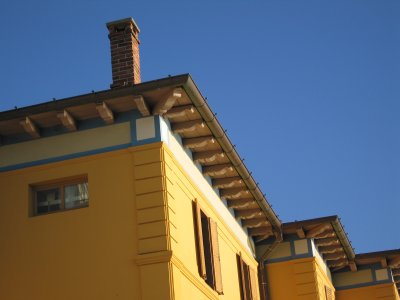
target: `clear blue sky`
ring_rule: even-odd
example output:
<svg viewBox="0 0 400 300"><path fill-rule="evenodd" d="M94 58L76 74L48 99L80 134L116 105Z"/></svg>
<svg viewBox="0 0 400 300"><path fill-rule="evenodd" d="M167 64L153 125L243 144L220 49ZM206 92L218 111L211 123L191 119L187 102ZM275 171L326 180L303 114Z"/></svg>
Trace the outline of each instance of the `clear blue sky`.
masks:
<svg viewBox="0 0 400 300"><path fill-rule="evenodd" d="M184 73L190 73L204 94L253 174L282 220L286 222L335 214L339 214L357 252L400 248L400 238L398 226L400 201L400 0L345 0L327 1L323 0L205 1L73 1L7 1L0 11L1 40L0 45L0 111L46 101L108 88L111 81L109 45L105 22L132 16L141 28L142 81Z"/></svg>

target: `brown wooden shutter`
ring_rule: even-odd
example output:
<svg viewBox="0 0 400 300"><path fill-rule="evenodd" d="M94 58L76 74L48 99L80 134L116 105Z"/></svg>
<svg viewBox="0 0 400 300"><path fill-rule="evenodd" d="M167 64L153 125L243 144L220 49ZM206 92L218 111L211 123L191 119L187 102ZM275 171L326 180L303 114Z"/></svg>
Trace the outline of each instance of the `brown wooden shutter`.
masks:
<svg viewBox="0 0 400 300"><path fill-rule="evenodd" d="M332 289L327 286L325 286L325 288L326 300L334 300L333 293Z"/></svg>
<svg viewBox="0 0 400 300"><path fill-rule="evenodd" d="M206 271L206 277L205 279L208 285L214 289L215 285L214 270L212 253L211 234L210 223L211 219L208 217L202 212L201 213L201 221L203 238L204 254L205 263Z"/></svg>
<svg viewBox="0 0 400 300"><path fill-rule="evenodd" d="M250 278L252 294L252 299L255 300L259 300L258 287L258 285L257 274L255 270L250 268Z"/></svg>
<svg viewBox="0 0 400 300"><path fill-rule="evenodd" d="M249 268L247 264L245 264L240 254L238 255L237 256L238 268L239 278L239 282L241 295L241 299L244 300L252 300L251 293L250 279Z"/></svg>
<svg viewBox="0 0 400 300"><path fill-rule="evenodd" d="M245 300L244 283L243 272L244 274L242 260L241 255L237 254L237 259L238 275L239 285L241 300Z"/></svg>
<svg viewBox="0 0 400 300"><path fill-rule="evenodd" d="M201 210L199 205L196 200L193 203L193 211L194 223L195 235L196 245L197 261L198 265L199 273L202 278L206 279L206 269L204 253L203 235L202 231Z"/></svg>
<svg viewBox="0 0 400 300"><path fill-rule="evenodd" d="M215 287L214 287L218 294L223 294L222 276L221 272L220 257L219 251L218 232L218 228L216 222L210 219L211 238L212 250L212 254L214 270L215 283Z"/></svg>
<svg viewBox="0 0 400 300"><path fill-rule="evenodd" d="M242 259L244 274L244 278L246 298L244 299L248 300L252 300L252 291L250 281L250 273L249 266L243 262L243 260Z"/></svg>

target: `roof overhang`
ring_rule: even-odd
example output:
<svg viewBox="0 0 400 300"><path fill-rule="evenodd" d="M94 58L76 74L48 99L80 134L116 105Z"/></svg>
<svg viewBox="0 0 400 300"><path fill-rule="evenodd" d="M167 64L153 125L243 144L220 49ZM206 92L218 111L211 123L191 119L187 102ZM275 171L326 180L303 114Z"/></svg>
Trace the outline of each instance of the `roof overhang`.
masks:
<svg viewBox="0 0 400 300"><path fill-rule="evenodd" d="M183 145L192 151L194 160L202 165L203 173L211 177L214 187L219 188L221 197L227 201L229 207L234 209L236 218L241 219L241 223L256 240L261 240L281 235L281 223L225 132L189 74L185 74L142 83L127 87L113 89L52 101L7 111L0 113L0 136L7 137L15 135L24 135L32 139L40 137L40 129L62 126L69 130L79 130L78 122L94 118L101 118L107 123L112 123L116 114L137 109L143 116L154 115L161 115L169 120L173 131L182 137Z"/></svg>
<svg viewBox="0 0 400 300"><path fill-rule="evenodd" d="M286 235L296 234L300 238L305 238L314 239L315 244L319 251L322 255L331 271L336 271L348 267L354 271L357 269L354 259L355 257L355 253L339 219L338 216L329 216L320 218L298 221L287 223L283 223L282 228L283 234Z"/></svg>

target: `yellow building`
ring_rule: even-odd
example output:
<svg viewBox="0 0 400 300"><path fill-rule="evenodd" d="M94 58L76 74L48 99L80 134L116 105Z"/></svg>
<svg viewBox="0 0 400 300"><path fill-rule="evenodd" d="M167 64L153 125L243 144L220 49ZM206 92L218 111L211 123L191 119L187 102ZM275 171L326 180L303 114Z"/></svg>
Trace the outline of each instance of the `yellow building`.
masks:
<svg viewBox="0 0 400 300"><path fill-rule="evenodd" d="M400 250L355 255L353 249L341 223L337 216L331 216L322 218L292 222L282 224L283 238L282 242L278 244L264 262L264 276L270 300L291 299L330 300L372 300L377 299L398 300L400 254ZM263 251L270 246L271 242L266 240L256 244L257 251Z"/></svg>
<svg viewBox="0 0 400 300"><path fill-rule="evenodd" d="M1 193L0 206L0 299L12 300L81 299L259 299L257 262L254 242L257 237L280 237L281 224L189 75L170 77L141 84L140 75L138 28L131 18L108 23L113 71L113 83L109 90L45 103L0 113L0 189Z"/></svg>
<svg viewBox="0 0 400 300"><path fill-rule="evenodd" d="M186 74L147 82L140 81L139 28L131 18L108 23L111 52L113 82L110 89L60 100L43 103L0 113L0 298L5 300L154 299L288 300L311 299L399 299L396 282L399 288L400 250L356 255L337 216L282 224L274 212L190 76Z"/></svg>

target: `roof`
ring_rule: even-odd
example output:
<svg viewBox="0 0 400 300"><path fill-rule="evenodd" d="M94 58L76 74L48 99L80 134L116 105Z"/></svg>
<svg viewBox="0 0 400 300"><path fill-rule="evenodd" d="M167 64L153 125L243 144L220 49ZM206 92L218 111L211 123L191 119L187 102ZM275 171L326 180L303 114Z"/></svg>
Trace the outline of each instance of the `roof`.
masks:
<svg viewBox="0 0 400 300"><path fill-rule="evenodd" d="M382 268L389 268L392 270L393 278L399 292L400 294L400 249L393 250L389 250L376 252L364 253L355 255L355 260L357 265L361 265L380 264Z"/></svg>
<svg viewBox="0 0 400 300"><path fill-rule="evenodd" d="M5 143L14 136L23 136L27 139L40 138L40 130L45 128L62 127L66 130L80 130L77 125L79 121L95 118L102 118L106 122L112 122L113 114L138 109L143 116L154 115L162 115L170 121L172 130L181 136L183 146L191 150L193 155L193 160L202 165L202 172L212 178L212 186L219 189L221 198L226 199L228 207L234 209L236 218L241 220L242 226L248 229L249 235L261 239L265 239L271 236L281 236L281 223L262 192L253 178L221 126L189 74L180 75L120 88L106 90L48 102L7 111L0 112L0 135Z"/></svg>
<svg viewBox="0 0 400 300"><path fill-rule="evenodd" d="M355 271L356 267L354 260L355 256L354 251L341 223L337 215L325 217L292 222L288 223L283 223L282 230L284 235L296 234L300 238L309 238L314 239L315 244L325 260L326 260L328 266L332 272L348 267Z"/></svg>

